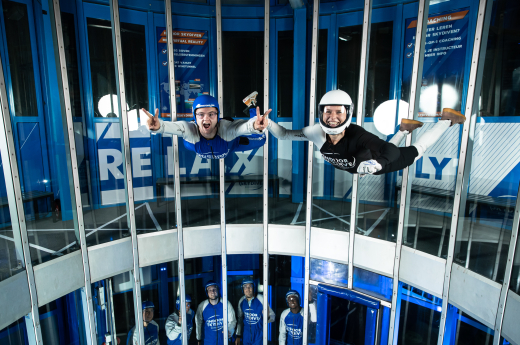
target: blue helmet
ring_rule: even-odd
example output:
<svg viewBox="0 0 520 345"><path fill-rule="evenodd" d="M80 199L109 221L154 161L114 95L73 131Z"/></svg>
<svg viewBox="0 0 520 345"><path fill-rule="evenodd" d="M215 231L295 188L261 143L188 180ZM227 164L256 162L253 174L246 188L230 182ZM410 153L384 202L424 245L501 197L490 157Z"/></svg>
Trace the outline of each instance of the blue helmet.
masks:
<svg viewBox="0 0 520 345"><path fill-rule="evenodd" d="M253 280L254 279L248 278L244 278L242 281L241 286L243 291L243 289L245 284L252 284L253 288L253 294L255 291L255 284Z"/></svg>
<svg viewBox="0 0 520 345"><path fill-rule="evenodd" d="M149 301L143 301L142 304L142 309L144 310L148 308L155 308L153 302Z"/></svg>
<svg viewBox="0 0 520 345"><path fill-rule="evenodd" d="M180 310L180 296L178 296L176 300L176 306L177 310ZM191 298L192 297L188 294L187 293L185 297L186 303L190 303L192 302Z"/></svg>
<svg viewBox="0 0 520 345"><path fill-rule="evenodd" d="M192 106L193 114L193 119L196 123L196 116L195 114L197 109L202 108L213 107L217 108L218 118L220 118L220 108L217 100L215 97L208 95L199 95L194 101Z"/></svg>
<svg viewBox="0 0 520 345"><path fill-rule="evenodd" d="M300 305L301 301L300 295L298 291L291 289L286 293L286 297L285 297L287 305L289 306L288 301L288 297L291 296L296 296L298 300L298 304Z"/></svg>
<svg viewBox="0 0 520 345"><path fill-rule="evenodd" d="M208 290L207 292L208 287L212 286L216 286L217 288L218 289L219 289L219 285L213 280L209 280L206 284L205 286L205 290L207 297L208 295Z"/></svg>

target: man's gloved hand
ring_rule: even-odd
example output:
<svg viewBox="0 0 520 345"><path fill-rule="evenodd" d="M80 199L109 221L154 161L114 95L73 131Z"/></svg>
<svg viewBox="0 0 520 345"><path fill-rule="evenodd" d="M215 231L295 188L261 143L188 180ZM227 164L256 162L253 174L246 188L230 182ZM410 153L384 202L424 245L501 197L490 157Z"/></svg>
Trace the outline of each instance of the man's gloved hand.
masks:
<svg viewBox="0 0 520 345"><path fill-rule="evenodd" d="M383 168L382 167L377 161L372 159L372 160L365 161L360 163L358 167L357 172L360 174L373 174L381 170Z"/></svg>

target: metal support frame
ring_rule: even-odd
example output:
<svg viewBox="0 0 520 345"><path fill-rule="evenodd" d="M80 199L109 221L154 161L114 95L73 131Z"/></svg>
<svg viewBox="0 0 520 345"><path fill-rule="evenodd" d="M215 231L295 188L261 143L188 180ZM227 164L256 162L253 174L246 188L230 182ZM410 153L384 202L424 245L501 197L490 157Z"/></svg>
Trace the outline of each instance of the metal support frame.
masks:
<svg viewBox="0 0 520 345"><path fill-rule="evenodd" d="M266 141L263 147L263 266L263 287L264 285L263 294L264 298L263 309L263 315L269 315L269 295L268 283L269 271L268 238L268 223L269 219L268 204L268 190L269 142L269 133L265 130ZM263 111L267 110L269 103L269 78L270 34L270 0L265 0L264 3L264 107ZM268 345L268 317L263 317L263 345ZM277 186L274 184L273 189Z"/></svg>
<svg viewBox="0 0 520 345"><path fill-rule="evenodd" d="M183 234L181 202L179 153L178 140L178 136L173 134L172 139L173 151L174 173L175 207L176 206L177 237L178 241L178 270L179 280L180 302L180 312L183 320L187 320L186 315L186 301L185 282L184 259ZM167 50L169 85L175 85L174 55L173 36L172 11L171 0L165 0L165 17L167 36ZM170 118L172 122L177 121L177 113L175 96L175 92L170 92L169 98L170 104ZM184 321L181 326L182 328L182 345L188 345L187 332L187 327Z"/></svg>
<svg viewBox="0 0 520 345"><path fill-rule="evenodd" d="M358 89L358 100L356 118L356 124L361 127L363 127L365 113L366 93L366 84L369 59L370 32L371 28L372 0L365 0L364 5L364 12L362 38L361 54L360 71L360 75ZM348 255L349 259L348 268L348 289L353 289L354 253L354 249L355 231L357 227L357 220L359 201L358 196L359 178L359 174L352 174L352 181L351 214L350 221L349 244L349 250Z"/></svg>
<svg viewBox="0 0 520 345"><path fill-rule="evenodd" d="M118 0L110 0L111 24L114 58L114 62L116 74L116 82L119 106L119 114L123 156L124 160L123 168L125 185L127 213L127 219L130 226L131 241L132 241L134 291L135 301L135 313L136 329L139 334L140 343L144 345L144 330L142 310L141 288L139 262L138 241L136 232L135 213L131 160L129 130L128 117L126 105L126 93L124 77L122 45L120 25L119 8L119 4Z"/></svg>
<svg viewBox="0 0 520 345"><path fill-rule="evenodd" d="M224 344L228 343L228 327L227 282L227 267L226 244L226 224L225 201L225 163L223 158L219 160L219 191L220 205L221 227L221 251L222 273L222 287L223 315L223 322ZM223 87L222 52L222 15L221 0L216 0L216 9L217 45L217 65L218 103L223 105ZM221 112L219 117L223 118L223 112Z"/></svg>
<svg viewBox="0 0 520 345"><path fill-rule="evenodd" d="M501 290L497 314L494 328L495 332L493 341L493 345L499 345L500 341L504 315L506 302L511 278L514 258L516 250L520 218L520 185L519 187L516 202L510 241L509 245L509 249L504 278Z"/></svg>
<svg viewBox="0 0 520 345"><path fill-rule="evenodd" d="M390 320L388 343L390 345L394 343L394 337L397 337L397 333L398 327L395 327L396 321L396 311L400 304L398 303L399 293L399 271L403 234L403 229L408 224L409 205L412 181L411 181L414 165L403 169L401 196L399 207L398 231L397 233L395 253L394 258L393 281L392 306ZM410 103L407 118L412 119L417 118L418 107L420 96L420 79L422 79L425 44L425 40L429 9L429 0L419 0L417 26L414 53L414 57L410 93ZM411 146L413 132L406 137L406 146Z"/></svg>
<svg viewBox="0 0 520 345"><path fill-rule="evenodd" d="M16 149L14 141L7 94L4 72L2 59L0 57L0 116L2 119L0 122L0 148L4 174L13 233L17 254L17 258L22 258L22 265L26 268L31 304L31 311L26 320L30 319L34 330L27 330L29 338L32 333L37 344L42 344L42 336L39 316L37 295L35 283L33 267L31 258L21 189L21 184L16 154Z"/></svg>
<svg viewBox="0 0 520 345"><path fill-rule="evenodd" d="M481 0L479 4L474 43L473 48L469 81L465 110L466 120L463 127L457 173L448 249L444 279L442 309L439 330L438 345L442 345L444 337L449 299L449 292L451 276L457 233L463 225L465 213L467 195L469 187L469 180L471 169L471 163L473 147L473 142L477 113L479 110L479 97L481 89L489 27L493 1Z"/></svg>
<svg viewBox="0 0 520 345"><path fill-rule="evenodd" d="M67 156L68 178L73 182L71 194L75 196L71 202L75 229L77 233L81 251L84 275L87 318L88 330L90 334L88 338L93 344L97 344L96 327L92 299L91 283L88 250L86 240L83 211L80 186L74 128L74 124L72 116L68 77L61 19L61 12L59 0L49 0L49 6L53 31L53 36L56 66L56 70L58 79L58 86L60 95L61 113L63 119L64 133L68 134L64 136L65 145L68 149Z"/></svg>
<svg viewBox="0 0 520 345"><path fill-rule="evenodd" d="M313 167L313 149L314 145L312 141L308 141L308 154L307 163L308 167L307 178L306 222L305 227L305 254L304 291L304 320L307 320L309 316L309 293L308 295L310 276L310 243L311 231L312 209L313 198L312 197ZM319 27L319 0L314 0L312 9L313 13L312 20L312 39L311 62L310 87L309 125L313 125L315 118L316 89L317 65L318 31ZM303 345L307 345L308 337L308 327L307 322L303 322Z"/></svg>

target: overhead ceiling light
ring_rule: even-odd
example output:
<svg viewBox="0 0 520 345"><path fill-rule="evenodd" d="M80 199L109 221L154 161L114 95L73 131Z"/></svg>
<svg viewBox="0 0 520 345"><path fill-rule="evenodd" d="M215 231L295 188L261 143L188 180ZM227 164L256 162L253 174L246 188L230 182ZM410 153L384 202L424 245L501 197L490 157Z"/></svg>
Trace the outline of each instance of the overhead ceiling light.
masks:
<svg viewBox="0 0 520 345"><path fill-rule="evenodd" d="M344 36L339 36L339 39L343 41L349 41L353 38L351 36L347 35L346 36L342 37Z"/></svg>

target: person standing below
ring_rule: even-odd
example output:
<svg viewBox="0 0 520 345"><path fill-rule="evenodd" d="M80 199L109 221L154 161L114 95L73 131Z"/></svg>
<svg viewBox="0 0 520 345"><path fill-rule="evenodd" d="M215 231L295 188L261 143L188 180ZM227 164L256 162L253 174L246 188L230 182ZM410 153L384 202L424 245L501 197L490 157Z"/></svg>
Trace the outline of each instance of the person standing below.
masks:
<svg viewBox="0 0 520 345"><path fill-rule="evenodd" d="M261 345L263 342L263 308L264 300L263 295L259 294L255 295L255 288L254 281L250 279L244 279L242 282L242 288L245 295L239 300L237 312L238 319L237 330L237 337L235 341L235 345L240 345L242 340L243 345ZM275 318L275 313L269 306L268 322L274 322Z"/></svg>
<svg viewBox="0 0 520 345"><path fill-rule="evenodd" d="M145 345L158 345L160 344L158 336L158 332L159 328L158 324L153 320L154 314L154 304L150 301L143 301L142 305L143 311L143 317L144 335ZM126 345L139 345L139 339L138 332L135 331L135 325L130 331L128 335L127 341Z"/></svg>
<svg viewBox="0 0 520 345"><path fill-rule="evenodd" d="M221 298L219 298L219 286L215 281L211 280L205 285L205 288L208 299L200 303L195 316L196 328L196 335L199 345L224 345L223 326L224 321L223 316L223 302ZM227 304L228 318L228 338L231 338L235 330L236 324L236 319L234 310L229 300Z"/></svg>
<svg viewBox="0 0 520 345"><path fill-rule="evenodd" d="M182 345L182 320L180 304L180 297L177 297L176 304L176 311L170 315L167 319L165 324L166 334L168 338L167 343L169 345ZM191 296L187 294L186 297L186 317L187 339L189 340L193 329L193 325L194 313L191 309Z"/></svg>
<svg viewBox="0 0 520 345"><path fill-rule="evenodd" d="M279 335L279 345L302 345L303 339L304 310L300 305L301 300L299 292L291 289L286 294L286 301L289 308L283 311L280 318ZM315 318L312 307L309 311L309 322L314 320Z"/></svg>

